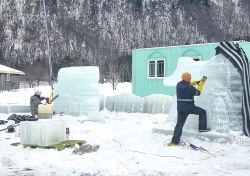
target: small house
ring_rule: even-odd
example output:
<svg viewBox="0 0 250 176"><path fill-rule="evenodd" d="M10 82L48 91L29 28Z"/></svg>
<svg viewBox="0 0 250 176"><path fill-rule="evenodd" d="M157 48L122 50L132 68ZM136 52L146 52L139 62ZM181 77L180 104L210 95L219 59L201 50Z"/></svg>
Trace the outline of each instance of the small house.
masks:
<svg viewBox="0 0 250 176"><path fill-rule="evenodd" d="M216 52L215 48L220 45L218 43L208 43L204 44L198 44L175 46L150 48L133 49L132 53L132 93L138 96L145 96L153 94L160 94L175 95L175 86L164 86L163 81L164 77L170 76L176 70L178 60L183 57L191 57L195 61L206 61L215 56ZM250 57L250 42L242 41L236 41L245 52L249 59Z"/></svg>
<svg viewBox="0 0 250 176"><path fill-rule="evenodd" d="M0 65L0 90L2 91L6 90L7 91L14 89L19 89L20 87L20 77L26 74L23 72L12 68L2 65Z"/></svg>

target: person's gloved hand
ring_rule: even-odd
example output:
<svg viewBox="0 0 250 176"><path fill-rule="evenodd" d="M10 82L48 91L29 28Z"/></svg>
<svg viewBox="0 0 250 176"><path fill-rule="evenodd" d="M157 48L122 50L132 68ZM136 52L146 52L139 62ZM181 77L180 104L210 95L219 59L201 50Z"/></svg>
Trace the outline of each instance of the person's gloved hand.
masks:
<svg viewBox="0 0 250 176"><path fill-rule="evenodd" d="M205 81L207 80L207 76L202 76L204 77L200 80Z"/></svg>
<svg viewBox="0 0 250 176"><path fill-rule="evenodd" d="M199 81L197 89L201 92L202 90L202 88L207 78L206 76L202 76L204 77Z"/></svg>

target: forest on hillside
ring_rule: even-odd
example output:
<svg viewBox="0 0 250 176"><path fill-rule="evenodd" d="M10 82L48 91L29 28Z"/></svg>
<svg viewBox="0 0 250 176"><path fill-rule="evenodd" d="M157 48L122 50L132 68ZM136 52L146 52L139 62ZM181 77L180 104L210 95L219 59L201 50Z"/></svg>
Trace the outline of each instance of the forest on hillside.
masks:
<svg viewBox="0 0 250 176"><path fill-rule="evenodd" d="M0 13L2 18L0 20L0 64L21 70L26 73L24 80L32 82L33 81L50 80L48 54L46 38L45 22L47 22L51 53L52 69L52 75L56 78L60 68L72 66L87 66L89 65L98 66L100 70L100 82L105 81L120 82L131 81L132 77L132 50L139 48L146 48L179 45L201 43L227 41L242 39L249 40L250 10L250 3L246 0L237 1L233 0L222 1L218 0L115 0L76 0L72 1L64 0L1 0L0 5ZM45 20L44 6L43 2L45 2L45 11L47 15L46 21Z"/></svg>

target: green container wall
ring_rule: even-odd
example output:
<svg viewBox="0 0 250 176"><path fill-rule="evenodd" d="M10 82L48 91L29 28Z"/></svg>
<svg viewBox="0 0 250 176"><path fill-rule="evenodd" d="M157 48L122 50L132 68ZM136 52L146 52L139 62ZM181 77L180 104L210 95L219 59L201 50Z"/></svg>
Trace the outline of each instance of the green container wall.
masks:
<svg viewBox="0 0 250 176"><path fill-rule="evenodd" d="M169 76L173 73L176 68L178 59L181 57L185 57L200 56L202 61L208 60L214 56L216 52L215 49L220 43L210 43L206 44L199 44L178 46L162 47L154 48L134 49L132 52L132 93L139 96L145 96L153 94L165 94L175 96L175 86L163 86L163 78L148 78L148 60L154 59L158 59L160 58L165 60L165 77ZM250 43L243 41L238 41L239 44L243 49L250 58Z"/></svg>
<svg viewBox="0 0 250 176"><path fill-rule="evenodd" d="M248 58L249 61L250 57L250 42L242 41L240 41L238 42L240 47L243 49L246 54Z"/></svg>

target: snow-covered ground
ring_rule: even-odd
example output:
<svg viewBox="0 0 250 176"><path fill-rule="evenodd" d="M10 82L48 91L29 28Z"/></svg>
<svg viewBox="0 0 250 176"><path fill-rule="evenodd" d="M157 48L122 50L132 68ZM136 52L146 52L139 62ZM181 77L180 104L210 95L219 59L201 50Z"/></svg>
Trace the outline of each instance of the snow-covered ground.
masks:
<svg viewBox="0 0 250 176"><path fill-rule="evenodd" d="M246 176L250 175L250 148L249 143L242 141L236 141L233 143L221 143L213 142L206 138L200 139L182 136L182 141L188 141L207 150L208 152L193 149L188 145L184 146L168 147L163 144L171 140L172 135L157 134L152 132L152 128L163 125L173 129L175 124L170 123L166 124L167 114L154 114L114 112L104 110L100 112L100 118L95 118L93 122L86 116L77 117L55 115L53 118L65 119L70 130L70 134L69 139L86 140L87 144L100 146L98 151L81 155L76 155L72 154L73 148L67 148L61 152L54 149L25 148L21 145L13 146L10 144L20 142L20 138L17 133L10 133L0 132L0 175L7 176L15 175L56 176L72 175L79 176L90 176L94 175L107 176L159 176L176 175L180 176L195 175L209 175ZM0 105L9 104L29 104L29 97L34 93L34 89L23 89L15 92L4 92L0 93ZM131 84L119 84L116 93L112 91L110 86L101 88L102 93L110 94L131 91ZM41 87L44 96L49 95L50 87ZM0 113L0 120L5 120L12 114L6 114ZM7 125L0 125L1 129ZM78 119L82 119L81 124Z"/></svg>

